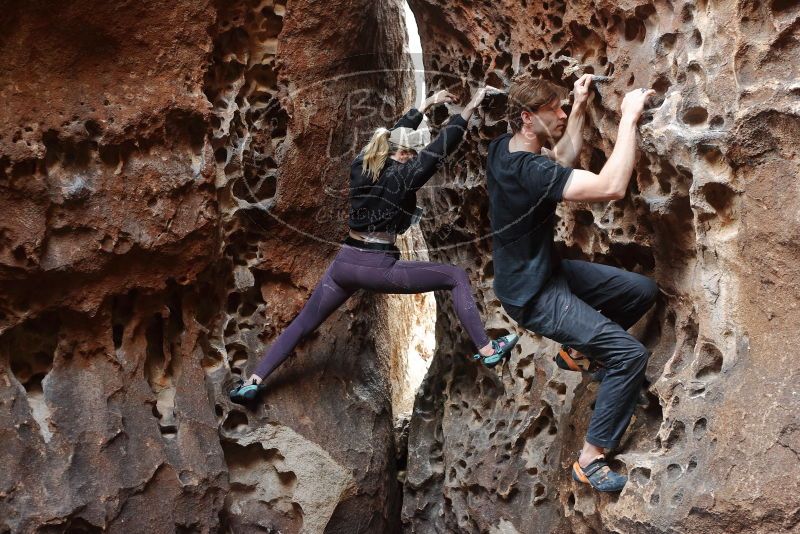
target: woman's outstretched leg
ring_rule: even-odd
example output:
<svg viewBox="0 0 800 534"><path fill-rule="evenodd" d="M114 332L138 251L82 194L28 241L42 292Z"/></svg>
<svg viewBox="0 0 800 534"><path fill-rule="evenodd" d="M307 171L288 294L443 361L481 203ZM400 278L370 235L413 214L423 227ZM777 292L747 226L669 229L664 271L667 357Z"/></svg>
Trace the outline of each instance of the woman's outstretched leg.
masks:
<svg viewBox="0 0 800 534"><path fill-rule="evenodd" d="M386 293L419 293L437 290L450 290L453 297L454 308L459 320L480 353L473 358L482 360L485 365L492 367L508 355L518 339L517 335L509 335L491 341L487 335L473 297L469 278L464 270L456 266L430 262L397 260L383 270L376 272L368 269L351 271L350 276L355 276L360 286L370 290Z"/></svg>
<svg viewBox="0 0 800 534"><path fill-rule="evenodd" d="M459 320L478 350L491 345L472 294L469 277L463 269L452 265L429 262L400 260L395 262L385 275L388 283L382 292L393 293L419 293L437 290L450 290L452 295L454 308Z"/></svg>
<svg viewBox="0 0 800 534"><path fill-rule="evenodd" d="M333 265L331 265L313 291L309 299L299 314L275 341L258 363L252 377L258 383L275 370L288 356L302 339L312 332L354 293L355 289L346 289L337 284L331 276Z"/></svg>

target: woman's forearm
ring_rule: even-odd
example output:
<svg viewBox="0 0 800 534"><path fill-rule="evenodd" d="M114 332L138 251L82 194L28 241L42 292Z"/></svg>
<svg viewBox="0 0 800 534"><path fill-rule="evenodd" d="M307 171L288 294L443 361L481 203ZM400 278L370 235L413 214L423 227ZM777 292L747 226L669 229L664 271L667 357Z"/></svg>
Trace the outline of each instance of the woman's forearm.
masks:
<svg viewBox="0 0 800 534"><path fill-rule="evenodd" d="M469 121L469 120L474 112L475 108L475 107L471 105L467 105L462 111L460 115L465 121Z"/></svg>
<svg viewBox="0 0 800 534"><path fill-rule="evenodd" d="M460 115L452 115L450 120L439 132L432 142L419 152L418 156L411 162L400 167L402 180L409 190L416 190L427 182L436 171L440 162L457 150L458 146L463 139L467 121Z"/></svg>

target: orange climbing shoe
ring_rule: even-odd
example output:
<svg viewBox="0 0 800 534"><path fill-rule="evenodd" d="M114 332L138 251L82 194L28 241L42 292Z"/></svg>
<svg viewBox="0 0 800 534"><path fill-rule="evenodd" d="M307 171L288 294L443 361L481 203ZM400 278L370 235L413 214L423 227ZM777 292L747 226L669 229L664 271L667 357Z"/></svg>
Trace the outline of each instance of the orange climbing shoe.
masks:
<svg viewBox="0 0 800 534"><path fill-rule="evenodd" d="M579 465L578 461L574 462L572 470L572 477L575 481L588 484L598 491L605 492L618 492L622 490L627 482L627 477L613 472L609 466L604 456L600 456L584 468Z"/></svg>
<svg viewBox="0 0 800 534"><path fill-rule="evenodd" d="M605 373L605 368L597 361L589 358L577 351L563 344L558 353L553 359L556 364L560 369L591 374L594 379L601 380Z"/></svg>

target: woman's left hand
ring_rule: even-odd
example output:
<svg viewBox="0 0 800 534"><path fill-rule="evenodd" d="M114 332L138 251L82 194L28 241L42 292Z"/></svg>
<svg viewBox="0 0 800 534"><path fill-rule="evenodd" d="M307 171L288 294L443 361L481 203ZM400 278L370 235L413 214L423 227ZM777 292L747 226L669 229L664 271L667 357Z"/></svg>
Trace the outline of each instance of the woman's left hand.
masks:
<svg viewBox="0 0 800 534"><path fill-rule="evenodd" d="M474 111L480 104L486 96L488 94L493 94L502 93L503 91L492 86L487 85L479 89L473 96L471 100L463 110L460 115L466 120L468 121Z"/></svg>
<svg viewBox="0 0 800 534"><path fill-rule="evenodd" d="M475 94L470 102L467 107L477 108L486 96L488 94L493 94L502 93L502 91L492 86L487 85L479 89Z"/></svg>

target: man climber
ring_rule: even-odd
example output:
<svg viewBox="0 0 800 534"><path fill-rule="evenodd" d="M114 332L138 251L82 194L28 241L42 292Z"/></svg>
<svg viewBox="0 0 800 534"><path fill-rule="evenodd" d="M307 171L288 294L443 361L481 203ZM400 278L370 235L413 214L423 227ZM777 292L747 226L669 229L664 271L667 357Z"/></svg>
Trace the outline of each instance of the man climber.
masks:
<svg viewBox="0 0 800 534"><path fill-rule="evenodd" d="M633 414L649 354L645 347L626 331L652 306L658 291L655 282L641 275L597 263L559 259L554 248L555 209L559 201L600 202L624 198L633 169L636 144L636 124L652 91L640 88L628 93L622 101L620 122L614 150L599 174L573 168L583 145L582 132L592 75L586 73L574 85L574 100L569 119L561 107L567 91L544 79L523 75L513 81L508 94L507 118L513 132L499 136L490 143L486 170L493 237L494 289L505 310L518 324L582 353L605 369L582 450L571 471L574 479L606 492L621 491L628 478L610 470L603 450L616 448ZM560 354L570 360L568 350Z"/></svg>

